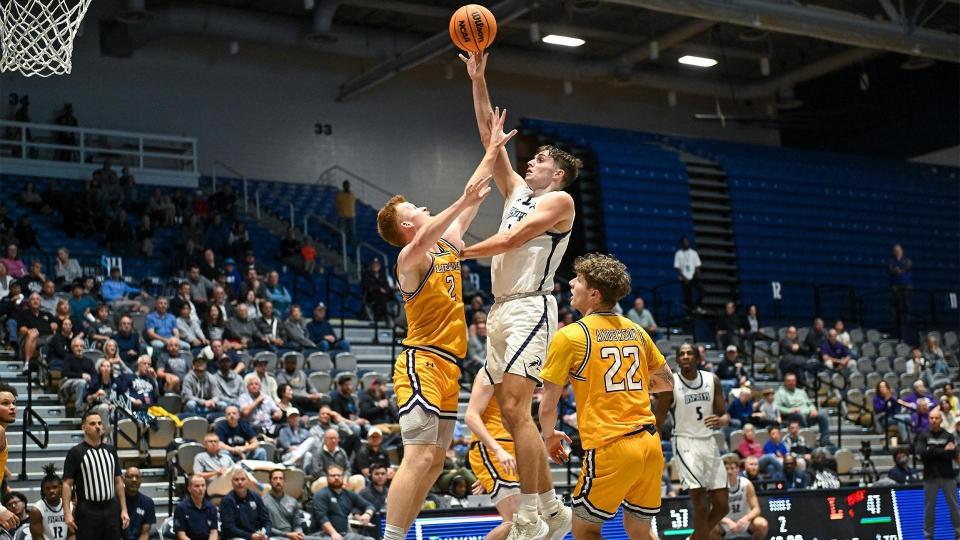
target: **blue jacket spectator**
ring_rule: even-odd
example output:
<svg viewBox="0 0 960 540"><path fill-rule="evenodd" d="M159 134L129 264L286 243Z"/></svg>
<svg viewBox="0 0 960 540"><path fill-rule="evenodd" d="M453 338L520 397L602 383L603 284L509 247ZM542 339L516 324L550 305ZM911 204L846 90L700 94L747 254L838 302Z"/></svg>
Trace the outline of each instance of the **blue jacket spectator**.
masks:
<svg viewBox="0 0 960 540"><path fill-rule="evenodd" d="M343 488L343 471L339 466L331 465L327 471L328 486L316 492L313 500L314 506L313 523L320 528L320 532L332 536L333 532L344 534L350 532L349 520L352 513L361 514L358 520L369 522L375 511L374 507L368 502L357 494Z"/></svg>
<svg viewBox="0 0 960 540"><path fill-rule="evenodd" d="M733 400L728 407L727 411L731 419L731 426L736 427L741 427L745 424L751 422L754 411L754 402L752 398L752 392L748 390L739 392L738 399Z"/></svg>
<svg viewBox="0 0 960 540"><path fill-rule="evenodd" d="M339 353L350 352L350 343L345 339L338 339L331 324L326 319L327 308L323 302L319 302L314 309L313 318L306 326L309 338L316 344L321 351L327 351L331 353L331 357L335 358Z"/></svg>
<svg viewBox="0 0 960 540"><path fill-rule="evenodd" d="M259 494L247 488L248 478L246 474L235 474L232 480L233 491L222 498L220 505L221 529L223 537L227 539L234 539L239 538L247 540L251 539L252 535L258 532L264 533L267 537L271 536L272 524L268 510Z"/></svg>
<svg viewBox="0 0 960 540"><path fill-rule="evenodd" d="M910 466L910 458L909 453L904 447L896 450L894 455L895 465L888 471L888 477L898 484L916 483L920 481L918 472Z"/></svg>
<svg viewBox="0 0 960 540"><path fill-rule="evenodd" d="M174 316L167 312L168 302L166 298L161 297L157 299L155 310L147 315L145 323L145 333L150 342L150 345L156 349L161 349L165 346L165 341L172 337L179 337L179 333L176 327L176 320Z"/></svg>
<svg viewBox="0 0 960 540"><path fill-rule="evenodd" d="M283 316L287 313L292 302L292 298L290 293L283 285L279 283L279 274L275 271L271 271L267 277L267 282L264 288L268 299L272 302L276 311L279 316Z"/></svg>
<svg viewBox="0 0 960 540"><path fill-rule="evenodd" d="M796 457L790 454L784 458L783 469L784 470L774 473L771 479L775 482L782 484L782 489L789 490L796 490L809 488L812 484L812 480L809 474L805 471L796 470Z"/></svg>
<svg viewBox="0 0 960 540"><path fill-rule="evenodd" d="M206 482L200 475L194 475L189 479L188 488L189 496L182 499L177 503L174 511L173 532L177 535L182 532L190 540L210 540L212 532L215 539L219 523L218 510L210 501L205 498Z"/></svg>
<svg viewBox="0 0 960 540"><path fill-rule="evenodd" d="M135 287L128 285L122 278L119 268L112 268L110 272L110 278L104 281L100 289L100 293L103 300L107 303L115 310L124 310L128 309L139 310L141 305L138 301L128 298L128 295L135 294L142 294L141 290Z"/></svg>
<svg viewBox="0 0 960 540"><path fill-rule="evenodd" d="M231 405L226 408L225 415L226 421L217 424L215 431L222 444L222 448L230 452L232 458L236 461L245 459L266 460L266 453L264 449L259 447L257 436L250 424L240 419L240 413L238 407Z"/></svg>

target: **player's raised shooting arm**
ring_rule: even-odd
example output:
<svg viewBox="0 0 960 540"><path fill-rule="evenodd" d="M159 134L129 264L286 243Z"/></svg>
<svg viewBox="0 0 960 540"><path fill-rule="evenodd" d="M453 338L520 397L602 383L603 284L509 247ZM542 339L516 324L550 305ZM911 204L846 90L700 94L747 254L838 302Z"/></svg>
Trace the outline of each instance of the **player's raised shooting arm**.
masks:
<svg viewBox="0 0 960 540"><path fill-rule="evenodd" d="M485 68L489 53L478 55L471 53L465 55L461 54L460 58L466 64L468 73L472 81L473 101L475 114L482 143L487 146L491 132L489 120L494 113L485 79ZM493 172L494 178L498 189L505 198L519 185L523 182L523 178L513 170L506 148L501 148L498 153Z"/></svg>
<svg viewBox="0 0 960 540"><path fill-rule="evenodd" d="M494 386L490 384L484 384L479 377L475 381L471 393L467 410L465 414L465 421L472 434L479 438L480 441L491 450L495 452L500 446L498 442L492 437L484 425L480 415L486 408L494 394Z"/></svg>
<svg viewBox="0 0 960 540"><path fill-rule="evenodd" d="M499 107L489 119L488 132L492 135L487 138L485 155L471 177L471 181L490 175L493 165L497 158L498 152L516 133L516 129L506 133L502 132L506 117L506 109L500 110ZM458 249L463 249L462 236L469 228L476 216L482 199L463 210L444 235L445 239L453 242Z"/></svg>
<svg viewBox="0 0 960 540"><path fill-rule="evenodd" d="M573 214L574 204L572 197L566 192L559 191L547 194L537 205L537 211L529 215L511 229L496 234L485 240L464 249L463 259L488 257L501 254L521 246L532 239L545 233L567 219Z"/></svg>

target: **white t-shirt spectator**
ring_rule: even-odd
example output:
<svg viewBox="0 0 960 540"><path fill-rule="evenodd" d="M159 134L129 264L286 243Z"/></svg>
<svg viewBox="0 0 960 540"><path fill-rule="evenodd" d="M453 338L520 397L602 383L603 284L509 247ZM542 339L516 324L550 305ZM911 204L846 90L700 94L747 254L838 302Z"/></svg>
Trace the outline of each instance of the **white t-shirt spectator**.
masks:
<svg viewBox="0 0 960 540"><path fill-rule="evenodd" d="M674 268L681 272L684 277L689 280L693 278L696 270L701 266L701 261L697 253L694 249L691 248L686 250L678 249L675 255L674 264Z"/></svg>

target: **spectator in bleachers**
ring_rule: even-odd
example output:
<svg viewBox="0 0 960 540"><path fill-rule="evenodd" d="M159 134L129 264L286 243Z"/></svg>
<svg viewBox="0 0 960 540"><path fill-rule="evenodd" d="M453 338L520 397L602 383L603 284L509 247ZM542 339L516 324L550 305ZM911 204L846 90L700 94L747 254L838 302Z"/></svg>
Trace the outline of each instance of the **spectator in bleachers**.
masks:
<svg viewBox="0 0 960 540"><path fill-rule="evenodd" d="M272 470L269 477L270 490L263 498L264 503L268 510L272 526L273 539L300 540L327 540L324 536L305 535L300 501L285 493L285 472L281 470Z"/></svg>
<svg viewBox="0 0 960 540"><path fill-rule="evenodd" d="M391 288L388 282L382 263L378 258L374 258L370 263L368 268L363 271L362 278L362 286L364 294L364 303L368 311L376 321L389 321L388 308L387 306L392 296Z"/></svg>
<svg viewBox="0 0 960 540"><path fill-rule="evenodd" d="M179 308L179 315L176 320L177 329L181 340L189 344L189 348L195 351L209 344L209 341L205 335L198 321L192 318L192 309L189 303L182 302Z"/></svg>
<svg viewBox="0 0 960 540"><path fill-rule="evenodd" d="M960 538L960 507L957 495L957 475L953 468L953 462L957 460L957 438L942 428L943 419L939 411L935 410L930 413L930 428L919 435L916 445L917 453L921 458L924 468L924 528L925 538L934 539L935 514L938 492L942 491L949 511L955 537Z"/></svg>
<svg viewBox="0 0 960 540"><path fill-rule="evenodd" d="M207 245L207 249L204 250L202 260L198 262L197 266L199 274L205 278L211 284L211 288L207 291L209 295L212 295L212 284L223 269L218 265L215 251L209 247L210 243L208 239Z"/></svg>
<svg viewBox="0 0 960 540"><path fill-rule="evenodd" d="M23 277L27 274L27 270L25 264L19 256L19 249L17 245L12 243L7 245L5 257L0 258L0 264L6 267L7 275L14 279L19 279Z"/></svg>
<svg viewBox="0 0 960 540"><path fill-rule="evenodd" d="M812 354L816 354L820 350L823 343L827 336L825 329L824 322L821 318L816 318L812 327L809 331L804 341L805 348Z"/></svg>
<svg viewBox="0 0 960 540"><path fill-rule="evenodd" d="M225 410L225 417L226 421L216 424L215 431L221 442L221 447L229 452L235 463L243 459L266 460L266 451L260 447L256 433L249 423L240 419L240 408L235 405L228 405Z"/></svg>
<svg viewBox="0 0 960 540"><path fill-rule="evenodd" d="M12 348L18 341L18 331L19 327L17 319L22 308L22 303L24 299L19 283L12 281L7 295L0 299L0 320L3 320L5 332L5 345Z"/></svg>
<svg viewBox="0 0 960 540"><path fill-rule="evenodd" d="M775 390L768 388L763 390L763 400L759 406L760 419L759 420L761 425L769 426L773 425L780 426L782 423L782 416L775 402Z"/></svg>
<svg viewBox="0 0 960 540"><path fill-rule="evenodd" d="M936 335L931 333L926 336L924 347L923 355L927 360L928 365L935 375L947 374L949 366L946 355L940 346Z"/></svg>
<svg viewBox="0 0 960 540"><path fill-rule="evenodd" d="M268 300L273 303L273 307L277 312L279 316L283 316L287 311L292 302L292 298L289 291L280 283L279 272L272 271L267 274L266 284L264 286L264 292Z"/></svg>
<svg viewBox="0 0 960 540"><path fill-rule="evenodd" d="M185 245L191 241L195 247L203 246L206 238L205 232L200 222L201 217L194 211L181 227L180 233L181 243Z"/></svg>
<svg viewBox="0 0 960 540"><path fill-rule="evenodd" d="M782 438L782 431L779 425L772 425L767 428L769 437L763 446L764 457L771 456L782 466L784 457L788 454L788 450Z"/></svg>
<svg viewBox="0 0 960 540"><path fill-rule="evenodd" d="M213 377L213 381L216 385L221 399L228 404L234 405L240 401L240 396L243 392L243 379L231 368L233 361L229 356L223 354L216 358L217 366L217 372ZM216 355L217 342L215 341L210 347ZM222 347L219 348L222 353Z"/></svg>
<svg viewBox="0 0 960 540"><path fill-rule="evenodd" d="M319 526L321 531L333 540L373 540L371 537L351 532L349 524L350 519L364 525L368 525L375 512L374 507L368 502L357 494L344 488L344 476L348 474L346 470L334 464L326 468L326 486L315 492L314 503L313 522Z"/></svg>
<svg viewBox="0 0 960 540"><path fill-rule="evenodd" d="M921 481L917 471L910 466L910 455L909 450L905 447L897 447L894 453L894 466L888 471L887 476L897 484L901 484L916 483Z"/></svg>
<svg viewBox="0 0 960 540"><path fill-rule="evenodd" d="M336 204L338 220L338 229L346 235L348 244L351 246L356 243L356 196L350 189L350 185L349 181L343 181L342 190L337 193L336 198Z"/></svg>
<svg viewBox="0 0 960 540"><path fill-rule="evenodd" d="M278 387L278 383L273 374L268 372L269 362L267 358L262 357L253 359L254 370L243 377L245 386L252 379L256 379L260 381L262 391L276 402L278 398L277 393Z"/></svg>
<svg viewBox="0 0 960 540"><path fill-rule="evenodd" d="M849 349L839 341L837 331L832 328L827 332L827 338L823 342L819 350L821 360L826 367L834 370L842 374L846 377L850 375L851 369L850 364L852 360Z"/></svg>
<svg viewBox="0 0 960 540"><path fill-rule="evenodd" d="M850 351L851 355L855 357L853 346L852 339L849 333L845 328L844 322L840 319L836 319L833 329L837 332L837 339Z"/></svg>
<svg viewBox="0 0 960 540"><path fill-rule="evenodd" d="M895 427L898 433L900 443L905 443L909 441L908 432L908 426L911 420L909 413L904 413L901 409L901 404L886 381L882 380L877 383L873 400L874 420L876 431L886 434L886 428Z"/></svg>
<svg viewBox="0 0 960 540"><path fill-rule="evenodd" d="M188 269L190 265L198 262L201 257L200 247L197 246L192 239L188 239L187 241L179 246L174 253L170 261L170 265L168 270L171 275L179 276Z"/></svg>
<svg viewBox="0 0 960 540"><path fill-rule="evenodd" d="M127 381L125 376L114 377L112 368L108 362L102 362L98 367L96 376L88 383L84 400L88 409L99 413L103 422L103 433L111 433L111 422L114 416L113 411L118 406L118 398L126 393Z"/></svg>
<svg viewBox="0 0 960 540"><path fill-rule="evenodd" d="M209 205L211 210L229 217L234 215L236 207L236 197L231 184L228 182L222 185L220 189L209 197Z"/></svg>
<svg viewBox="0 0 960 540"><path fill-rule="evenodd" d="M86 293L81 280L77 280L72 283L71 288L71 295L68 300L71 316L76 323L85 320L87 316L93 317L93 312L98 304L94 298Z"/></svg>
<svg viewBox="0 0 960 540"><path fill-rule="evenodd" d="M64 320L68 319L72 320L68 300L60 298L57 303L53 313L58 326L60 326ZM83 326L79 324L78 328L83 328Z"/></svg>
<svg viewBox="0 0 960 540"><path fill-rule="evenodd" d="M781 413L783 419L787 421L796 419L804 425L817 424L819 428L819 446L827 446L829 442L830 431L827 417L820 414L805 391L797 388L797 377L793 374L787 374L782 385L776 390L775 401Z"/></svg>
<svg viewBox="0 0 960 540"><path fill-rule="evenodd" d="M244 281L240 285L240 297L248 301L247 299L250 292L252 291L258 302L261 300L266 298L266 293L263 282L261 280L255 267L253 266L246 266L244 277Z"/></svg>
<svg viewBox="0 0 960 540"><path fill-rule="evenodd" d="M104 356L97 361L97 365L101 362L108 362L112 367L115 376L126 375L132 376L134 372L126 363L124 363L119 355L119 348L116 342L111 339L104 343L103 352Z"/></svg>
<svg viewBox="0 0 960 540"><path fill-rule="evenodd" d="M813 489L836 489L840 487L840 481L837 472L837 463L827 448L817 448L812 455L812 463L808 470L812 477L812 482L810 487Z"/></svg>
<svg viewBox="0 0 960 540"><path fill-rule="evenodd" d="M950 383L951 379L945 361L937 360L935 356L922 353L918 347L912 348L912 357L906 361L906 372L922 380L927 387L936 390ZM937 369L938 362L941 370Z"/></svg>
<svg viewBox="0 0 960 540"><path fill-rule="evenodd" d="M207 223L203 245L213 253L225 253L228 247L228 241L230 230L229 225L224 221L223 216L219 213L214 213L212 217ZM203 256L206 262L206 249ZM207 276L210 280L215 278Z"/></svg>
<svg viewBox="0 0 960 540"><path fill-rule="evenodd" d="M191 285L190 293L191 299L201 312L207 306L212 295L214 286L213 282L201 274L199 264L194 263L189 266L186 281Z"/></svg>
<svg viewBox="0 0 960 540"><path fill-rule="evenodd" d="M57 304L62 298L57 292L54 282L47 280L43 282L40 294L41 296L41 309L50 313L57 314ZM69 304L65 301L67 305L67 311L69 316Z"/></svg>
<svg viewBox="0 0 960 540"><path fill-rule="evenodd" d="M399 417L396 405L387 395L384 380L377 376L370 379L368 386L359 397L359 416L364 419L371 425L379 429L383 434L392 435L400 432Z"/></svg>
<svg viewBox="0 0 960 540"><path fill-rule="evenodd" d="M791 454L786 454L783 459L783 470L773 475L772 480L777 483L782 484L782 489L791 490L797 490L810 488L811 482L811 478L807 472L798 468L798 458Z"/></svg>
<svg viewBox="0 0 960 540"><path fill-rule="evenodd" d="M300 254L304 262L304 273L311 274L316 272L317 256L317 252L315 244L309 236L304 238L304 240L300 252Z"/></svg>
<svg viewBox="0 0 960 540"><path fill-rule="evenodd" d="M149 215L143 215L135 231L135 238L138 245L138 253L148 257L152 257L154 253L154 243L155 229Z"/></svg>
<svg viewBox="0 0 960 540"><path fill-rule="evenodd" d="M789 454L795 457L797 461L797 465L800 470L806 469L806 464L810 461L812 449L808 447L805 440L800 432L800 424L798 420L793 420L788 423L788 430L787 434L784 438L784 443L788 450Z"/></svg>
<svg viewBox="0 0 960 540"><path fill-rule="evenodd" d="M29 214L22 214L19 218L14 230L14 234L21 249L26 250L33 248L41 249L40 248L36 229L30 224Z"/></svg>
<svg viewBox="0 0 960 540"><path fill-rule="evenodd" d="M252 249L245 252L242 265L242 268L248 270L252 268L255 270L256 274L261 281L266 277L270 269L260 263Z"/></svg>
<svg viewBox="0 0 960 540"><path fill-rule="evenodd" d="M465 313L466 321L468 325L472 324L475 316L478 313L486 314L486 309L484 309L484 305L483 298L479 296L474 296L468 300L468 304L465 308ZM464 296L465 300L468 297Z"/></svg>
<svg viewBox="0 0 960 540"><path fill-rule="evenodd" d="M325 432L330 429L336 430L340 435L343 442L342 447L350 454L354 454L360 446L360 438L343 418L327 404L320 405L316 424L310 429L311 435L320 441L324 440Z"/></svg>
<svg viewBox="0 0 960 540"><path fill-rule="evenodd" d="M362 498L372 505L375 511L375 517L374 522L379 523L381 517L386 515L387 494L389 489L388 483L388 472L391 470L388 464L380 463L374 463L370 468L369 485L358 493ZM378 528L377 535L382 535Z"/></svg>
<svg viewBox="0 0 960 540"><path fill-rule="evenodd" d="M323 302L319 302L315 307L313 311L313 318L306 326L310 340L316 343L321 351L329 352L331 357L334 358L341 353L350 352L350 343L344 338L342 339L338 338L332 326L326 318L327 312L327 308Z"/></svg>
<svg viewBox="0 0 960 540"><path fill-rule="evenodd" d="M14 226L14 222L7 214L6 208L4 205L0 205L0 242L4 246L6 246L13 241L12 236L12 231ZM4 255L0 259L1 260L7 255L4 251Z"/></svg>
<svg viewBox="0 0 960 540"><path fill-rule="evenodd" d="M42 270L42 263L38 260L33 260L30 265L29 273L21 278L20 279L21 286L25 293L26 294L41 293L43 289L43 283L47 280Z"/></svg>
<svg viewBox="0 0 960 540"><path fill-rule="evenodd" d="M947 383L943 388L943 397L949 399L951 406L951 410L956 411L960 411L960 400L954 393L954 387L953 383Z"/></svg>
<svg viewBox="0 0 960 540"><path fill-rule="evenodd" d="M680 239L680 247L675 253L673 266L676 271L683 290L683 300L685 309L699 313L703 312L700 306L703 300L704 292L700 274L701 261L697 252L690 247L690 242L686 236ZM695 288L697 292L697 297L694 301L692 292Z"/></svg>
<svg viewBox="0 0 960 540"><path fill-rule="evenodd" d="M763 481L760 475L759 457L752 455L743 459L743 471L742 475L750 481L754 486L756 490L763 490Z"/></svg>
<svg viewBox="0 0 960 540"><path fill-rule="evenodd" d="M468 352L462 368L463 375L466 381L472 383L475 379L479 371L484 365L486 361L488 342L488 330L486 318L486 314L481 313L475 316L473 323L468 330Z"/></svg>
<svg viewBox="0 0 960 540"><path fill-rule="evenodd" d="M141 311L146 313L146 307L142 306L140 301L135 298L129 298L129 295L136 295L140 298L145 298L148 296L138 288L130 286L122 279L120 270L117 266L110 269L110 278L104 281L101 287L101 295L104 301L115 311Z"/></svg>
<svg viewBox="0 0 960 540"><path fill-rule="evenodd" d="M224 273L226 277L227 286L225 286L226 298L232 302L239 298L239 288L244 278L234 258L229 257L224 260Z"/></svg>
<svg viewBox="0 0 960 540"><path fill-rule="evenodd" d="M224 411L228 403L221 397L219 387L212 375L207 372L206 358L199 355L192 360L192 370L184 378L182 384L183 416L203 416L209 419Z"/></svg>
<svg viewBox="0 0 960 540"><path fill-rule="evenodd" d="M157 371L159 379L163 381L166 392L180 393L181 383L191 369L191 363L181 351L181 342L176 339L171 339L166 342L163 351L159 353L157 364Z"/></svg>
<svg viewBox="0 0 960 540"><path fill-rule="evenodd" d="M277 439L277 446L281 453L282 463L288 467L296 467L304 471L313 470L312 458L313 458L312 446L316 443L316 439L310 436L309 431L302 425L299 410L292 406L286 412L285 424L280 427Z"/></svg>
<svg viewBox="0 0 960 540"><path fill-rule="evenodd" d="M898 399L899 404L912 411L917 410L917 405L920 400L925 400L929 403L935 403L934 396L927 391L925 382L922 380L916 380L912 385L912 393L911 393Z"/></svg>
<svg viewBox="0 0 960 540"><path fill-rule="evenodd" d="M136 372L130 379L126 391L127 396L130 400L134 410L139 411L145 411L158 402L159 398L159 385L156 371L151 365L151 360L149 356L143 355L138 359Z"/></svg>
<svg viewBox="0 0 960 540"><path fill-rule="evenodd" d="M738 395L737 399L732 400L728 407L727 411L730 416L729 428L736 428L741 427L748 423L757 423L760 419L760 413L756 411L751 391L740 391Z"/></svg>
<svg viewBox="0 0 960 540"><path fill-rule="evenodd" d="M930 426L931 402L924 398L916 400L916 408L911 415L911 426L915 437L928 430Z"/></svg>
<svg viewBox="0 0 960 540"><path fill-rule="evenodd" d="M337 429L330 428L323 431L320 445L314 445L314 454L312 462L315 466L314 471L307 471L312 474L318 474L332 465L336 465L342 468L346 476L350 477L351 471L349 464L349 453L340 446L340 435ZM317 491L315 483L313 492Z"/></svg>
<svg viewBox="0 0 960 540"><path fill-rule="evenodd" d="M342 372L337 375L336 381L337 383L337 389L332 391L330 395L331 403L331 409L339 414L346 422L355 434L359 435L362 431L362 427L368 424L367 420L359 416L359 401L358 397L355 393L356 376L351 372Z"/></svg>
<svg viewBox="0 0 960 540"><path fill-rule="evenodd" d="M231 348L239 350L245 350L262 349L268 346L267 339L259 330L253 320L248 317L248 305L241 303L236 306L235 314L226 322L224 333L226 338L231 344Z"/></svg>
<svg viewBox="0 0 960 540"><path fill-rule="evenodd" d="M900 244L895 244L892 249L893 255L888 264L888 271L890 287L890 300L891 312L898 337L903 337L903 326L909 320L912 292L912 262L909 257L905 256L903 248Z"/></svg>
<svg viewBox="0 0 960 540"><path fill-rule="evenodd" d="M733 346L737 349L742 348L743 340L747 333L743 319L737 312L735 303L732 300L726 303L724 312L718 318L716 333L718 345L722 347L726 347Z"/></svg>
<svg viewBox="0 0 960 540"><path fill-rule="evenodd" d="M249 235L243 223L237 220L234 224L228 237L228 247L231 254L237 258L241 258L250 250L252 245L249 238Z"/></svg>
<svg viewBox="0 0 960 540"><path fill-rule="evenodd" d="M286 344L287 347L295 350L310 351L317 349L318 345L308 337L308 326L302 314L302 311L299 305L294 304L290 306L288 317L282 322L283 329L287 339Z"/></svg>
<svg viewBox="0 0 960 540"><path fill-rule="evenodd" d="M178 502L174 511L173 530L179 540L217 540L219 536L218 532L220 520L218 511L215 505L206 498L206 481L200 474L195 474L188 479L188 496Z"/></svg>
<svg viewBox="0 0 960 540"><path fill-rule="evenodd" d="M40 294L34 293L28 296L25 308L17 310L18 340L22 353L21 357L26 362L33 361L40 352L40 348L46 345L59 328L53 315L40 309Z"/></svg>
<svg viewBox="0 0 960 540"><path fill-rule="evenodd" d="M725 353L723 359L716 369L716 375L720 380L725 399L733 388L739 388L748 383L749 378L747 373L738 357L739 351L735 344L726 345Z"/></svg>
<svg viewBox="0 0 960 540"><path fill-rule="evenodd" d="M55 269L55 273L57 284L69 284L82 277L82 271L78 261L74 258L70 258L68 250L62 247L57 250Z"/></svg>
<svg viewBox="0 0 960 540"><path fill-rule="evenodd" d="M125 315L120 318L118 331L112 336L119 348L119 355L124 363L129 366L134 363L144 348L139 333L135 331L131 317Z"/></svg>
<svg viewBox="0 0 960 540"><path fill-rule="evenodd" d="M379 464L389 466L390 462L388 457L383 447L383 433L378 427L372 427L368 434L368 438L354 454L353 469L369 479L372 468ZM388 477L392 477L391 473Z"/></svg>
<svg viewBox="0 0 960 540"><path fill-rule="evenodd" d="M765 454L764 447L756 439L756 429L752 424L746 423L742 429L743 437L736 451L743 459L752 456L758 458L760 470L764 472L768 476L782 469L781 461L771 454Z"/></svg>
<svg viewBox="0 0 960 540"><path fill-rule="evenodd" d="M277 428L276 422L281 418L282 413L276 404L275 400L262 390L262 386L258 378L251 378L246 383L246 392L241 394L238 401L243 419L251 425L256 432L261 433L271 438L276 438Z"/></svg>
<svg viewBox="0 0 960 540"><path fill-rule="evenodd" d="M261 314L260 307L261 299L257 297L253 290L248 290L245 297L242 299L247 306L248 316L250 320L255 321L261 318Z"/></svg>
<svg viewBox="0 0 960 540"><path fill-rule="evenodd" d="M276 401L278 407L281 411L283 420L285 422L289 409L296 408L293 403L294 396L293 395L293 389L289 384L283 383L279 383L277 386L277 394L278 398Z"/></svg>
<svg viewBox="0 0 960 540"><path fill-rule="evenodd" d="M245 374L247 366L244 360L249 360L249 357L244 353L232 353L227 351L226 342L219 340L212 340L209 349L205 348L200 352L208 359L208 370L212 374L216 372L220 369L220 360L225 356L229 363L227 367L239 375Z"/></svg>
<svg viewBox="0 0 960 540"><path fill-rule="evenodd" d="M262 499L256 490L248 489L249 477L245 474L235 474L231 480L233 490L222 498L220 505L221 532L226 539L268 540L271 536L272 528L269 513Z"/></svg>
<svg viewBox="0 0 960 540"><path fill-rule="evenodd" d="M216 306L220 309L220 313L222 321L225 322L231 318L233 307L228 293L229 287L225 287L218 284L212 289L212 295L210 303L211 306Z"/></svg>
<svg viewBox="0 0 960 540"><path fill-rule="evenodd" d="M78 334L73 333L73 324L71 319L67 318L60 324L56 333L52 336L47 345L46 358L48 365L51 369L56 369L60 366L62 366L65 359L71 352L71 344L74 338L78 337L83 338L82 332Z"/></svg>
<svg viewBox="0 0 960 540"><path fill-rule="evenodd" d="M217 478L224 475L233 467L234 463L229 452L221 448L221 442L216 433L210 432L205 435L202 442L205 451L196 455L194 459L193 468L194 474L203 478L208 484Z"/></svg>
<svg viewBox="0 0 960 540"><path fill-rule="evenodd" d="M268 300L261 303L261 317L254 322L260 334L264 336L268 348L274 351L279 351L287 348L286 341L287 337L285 327L274 311L274 306L272 302Z"/></svg>
<svg viewBox="0 0 960 540"><path fill-rule="evenodd" d="M282 263L297 273L303 273L305 268L304 260L301 254L302 244L298 238L296 229L292 226L288 226L282 239L280 245L280 259Z"/></svg>
<svg viewBox="0 0 960 540"><path fill-rule="evenodd" d="M106 341L114 337L116 332L110 319L109 308L104 304L100 304L94 309L92 320L88 319L84 329L92 346L101 350Z"/></svg>
<svg viewBox="0 0 960 540"><path fill-rule="evenodd" d="M14 278L10 277L7 273L6 265L0 264L0 298L6 297L9 293L9 289L11 284L15 282Z"/></svg>
<svg viewBox="0 0 960 540"><path fill-rule="evenodd" d="M277 372L276 377L278 384L284 384L289 385L293 392L293 403L305 410L317 410L320 404L327 397L322 393L315 390L302 369L298 369L296 356L288 356L283 359L281 370Z"/></svg>
<svg viewBox="0 0 960 540"><path fill-rule="evenodd" d="M200 321L200 307L194 303L193 298L191 293L192 287L189 281L183 280L178 285L176 295L169 300L169 309L172 315L179 316L181 311L182 306L187 305L190 309L188 315L190 319L199 323Z"/></svg>
<svg viewBox="0 0 960 540"><path fill-rule="evenodd" d="M633 307L627 312L626 317L636 324L641 327L655 340L660 338L659 330L651 312L645 308L645 303L643 298L639 296L634 299Z"/></svg>
<svg viewBox="0 0 960 540"><path fill-rule="evenodd" d="M911 356L907 360L905 364L905 373L917 378L920 378L921 374L927 367L927 358L925 358L920 347L912 347L911 352Z"/></svg>
<svg viewBox="0 0 960 540"><path fill-rule="evenodd" d="M74 338L70 345L70 354L64 358L59 393L61 399L65 404L72 398L74 405L74 413L79 416L85 410L84 401L87 392L87 388L97 374L93 361L83 355L84 345L82 338Z"/></svg>

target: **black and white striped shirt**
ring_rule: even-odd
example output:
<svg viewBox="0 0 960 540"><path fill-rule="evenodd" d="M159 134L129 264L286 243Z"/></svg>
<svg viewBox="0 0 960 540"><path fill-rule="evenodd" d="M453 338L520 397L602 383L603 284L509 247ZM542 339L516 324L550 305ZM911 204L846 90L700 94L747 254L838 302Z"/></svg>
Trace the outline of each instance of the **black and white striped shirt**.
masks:
<svg viewBox="0 0 960 540"><path fill-rule="evenodd" d="M74 491L77 497L78 503L87 502L104 502L116 498L115 478L121 474L118 458L114 447L104 444L94 448L83 441L72 448L67 454L64 465L64 479L74 479L75 486Z"/></svg>

